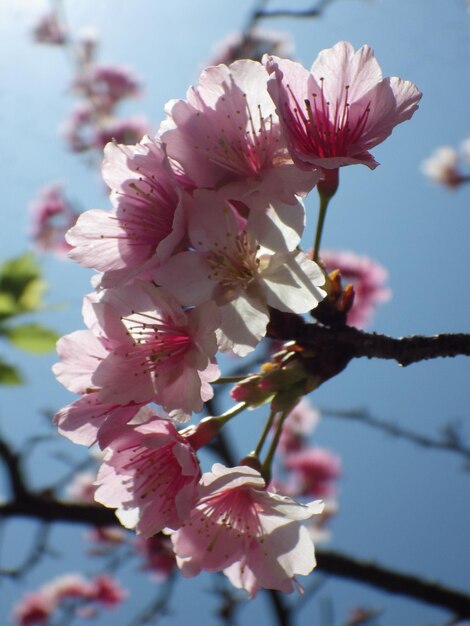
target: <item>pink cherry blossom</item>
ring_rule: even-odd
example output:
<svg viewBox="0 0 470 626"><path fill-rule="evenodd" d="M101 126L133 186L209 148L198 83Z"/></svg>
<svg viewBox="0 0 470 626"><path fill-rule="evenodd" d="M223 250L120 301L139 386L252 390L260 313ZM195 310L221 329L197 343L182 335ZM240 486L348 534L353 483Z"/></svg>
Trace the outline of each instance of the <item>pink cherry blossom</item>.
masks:
<svg viewBox="0 0 470 626"><path fill-rule="evenodd" d="M108 144L105 150L105 158L103 166L103 176L111 191L111 197L114 207L113 211L91 210L82 215L74 228L67 233L67 241L73 248L69 256L86 267L92 267L104 273L101 282L102 287L113 286L149 271L167 258L180 242L185 232L180 193L177 189L176 181L170 170L163 147L158 141L145 137L137 146Z"/></svg>
<svg viewBox="0 0 470 626"><path fill-rule="evenodd" d="M160 582L168 578L176 566L176 559L173 550L170 538L160 533L147 539L137 536L135 545L136 551L144 558L142 569L152 572L152 578Z"/></svg>
<svg viewBox="0 0 470 626"><path fill-rule="evenodd" d="M93 103L94 109L103 113L109 113L120 100L131 97L138 97L141 93L141 89L140 82L129 68L115 65L93 64L89 64L80 73L72 85L73 90L84 95L86 99Z"/></svg>
<svg viewBox="0 0 470 626"><path fill-rule="evenodd" d="M299 450L305 440L313 431L317 425L319 420L319 412L313 407L312 407L307 399L303 398L289 414L283 423L282 430L279 442L279 449L285 453Z"/></svg>
<svg viewBox="0 0 470 626"><path fill-rule="evenodd" d="M25 595L15 608L12 617L17 626L36 626L48 623L55 612L61 609L65 602L74 601L74 605L67 604L67 611L75 607L75 614L95 613L97 605L108 609L112 608L123 601L127 595L114 578L108 575L100 575L88 580L79 574L65 574L51 581L43 586L36 592Z"/></svg>
<svg viewBox="0 0 470 626"><path fill-rule="evenodd" d="M283 459L283 463L287 470L293 473L294 477L295 491L295 496L306 496L322 498L333 495L335 490L334 481L340 476L341 470L341 466L340 459L328 450L312 447L308 447L286 454Z"/></svg>
<svg viewBox="0 0 470 626"><path fill-rule="evenodd" d="M354 297L353 304L347 315L347 323L358 328L363 328L369 324L379 304L388 301L391 297L391 291L385 284L388 277L388 273L385 268L375 261L365 256L360 256L350 252L342 251L320 250L321 259L328 271L339 269L342 277L346 283L351 283L354 289Z"/></svg>
<svg viewBox="0 0 470 626"><path fill-rule="evenodd" d="M94 473L90 471L80 472L76 474L66 488L66 495L70 500L82 503L92 504L94 500L95 487L94 482L96 477Z"/></svg>
<svg viewBox="0 0 470 626"><path fill-rule="evenodd" d="M244 59L228 66L222 65L207 68L201 75L198 86L189 89L186 100L171 101L167 106L168 119L160 127L161 140L166 144L169 157L179 165L187 178L195 187L217 189L230 184L230 198L241 200L254 193L263 197L266 201L293 204L297 202L295 195L307 193L321 176L310 172L302 172L293 164L283 138L274 105L266 89L268 75L260 63Z"/></svg>
<svg viewBox="0 0 470 626"><path fill-rule="evenodd" d="M81 445L90 446L100 441L102 437L106 437L107 430L117 424L123 425L134 419L143 419L150 410L144 405L147 403L129 403L125 405L100 402L97 391L85 394L77 400L59 410L52 419L58 426L59 433L75 443Z"/></svg>
<svg viewBox="0 0 470 626"><path fill-rule="evenodd" d="M223 571L236 587L244 588L252 598L260 588L275 589L289 593L293 591L296 575L307 575L315 566L314 548L307 531L299 522L321 512L322 504L318 502L302 505L287 497L266 491L265 483L259 472L247 466L228 468L216 463L210 473L203 474L200 486L199 499L192 510L189 520L171 536L178 564L184 576L195 576L201 571Z"/></svg>
<svg viewBox="0 0 470 626"><path fill-rule="evenodd" d="M358 163L363 163L372 169L379 165L368 151L386 139L396 125L410 118L418 107L421 94L413 83L394 77L384 79L371 47L364 46L356 52L350 43L341 41L332 48L321 51L309 72L298 63L274 57L266 57L266 68L272 75L268 84L269 91L277 107L282 125L288 140L290 152L294 160L299 166L307 168L314 167L334 170L342 166Z"/></svg>
<svg viewBox="0 0 470 626"><path fill-rule="evenodd" d="M29 205L30 221L30 230L34 245L40 252L53 252L60 256L64 256L70 248L65 239L65 232L74 225L78 217L78 213L66 197L61 184L52 184L41 189L37 197Z"/></svg>
<svg viewBox="0 0 470 626"><path fill-rule="evenodd" d="M53 10L42 16L34 27L32 33L34 40L38 43L53 45L64 45L67 41L67 36L65 28L56 11Z"/></svg>
<svg viewBox="0 0 470 626"><path fill-rule="evenodd" d="M57 378L68 390L81 395L79 399L58 411L53 420L58 425L60 433L75 443L90 446L106 436L107 430L118 424L122 425L132 420L146 421L152 415L144 402L128 402L120 404L116 401L104 402L99 397L99 389L93 381L93 376L99 363L109 356L116 344L104 335L94 311L93 304L99 300L95 293L84 297L83 316L90 329L73 332L59 339L56 347L61 360L52 367Z"/></svg>
<svg viewBox="0 0 470 626"><path fill-rule="evenodd" d="M197 487L200 476L199 465L194 450L185 438L179 434L170 420L154 419L145 424L120 428L109 442L104 462L98 473L95 499L106 506L118 509L117 516L126 527L135 528L144 538L149 538L167 527L175 529L187 518L197 494Z"/></svg>
<svg viewBox="0 0 470 626"><path fill-rule="evenodd" d="M188 414L202 410L203 403L213 396L213 392L209 383L218 377L219 370L213 361L217 348L215 331L220 324L220 314L214 302L205 302L186 313L174 298L167 292L148 283L136 281L131 285L103 291L93 307L99 319L102 334L113 344L113 351L98 363L92 378L93 386L98 389L99 402L118 404L157 402L168 412L177 411Z"/></svg>
<svg viewBox="0 0 470 626"><path fill-rule="evenodd" d="M56 602L54 598L49 595L44 593L41 591L34 592L24 595L14 608L12 616L13 622L18 626L36 626L45 624L53 613L56 607Z"/></svg>
<svg viewBox="0 0 470 626"><path fill-rule="evenodd" d="M465 175L461 169L461 165L458 151L454 148L449 146L441 146L433 151L433 152L421 165L422 172L431 180L436 183L447 187L451 189L455 189L464 183L469 181L470 177ZM465 141L462 146L465 158ZM468 162L468 154L466 159Z"/></svg>
<svg viewBox="0 0 470 626"><path fill-rule="evenodd" d="M113 576L102 574L94 577L91 582L92 587L90 594L90 599L106 608L112 608L120 604L127 597L127 593L117 582Z"/></svg>
<svg viewBox="0 0 470 626"><path fill-rule="evenodd" d="M156 271L154 275L156 281L171 291L184 306L193 306L210 299L214 300L220 308L222 319L218 338L220 350L232 350L242 357L252 350L265 335L269 319L268 305L283 311L303 313L312 309L324 298L324 293L319 287L324 284L324 277L319 267L299 251L275 253L261 246L250 230L250 220L246 221L220 196L208 191L195 194L197 200L188 212L188 231L194 249L172 256L167 263Z"/></svg>
<svg viewBox="0 0 470 626"><path fill-rule="evenodd" d="M95 148L104 148L110 142L115 142L119 144L137 144L149 131L149 124L147 119L143 116L135 116L126 118L112 118L103 122L96 128L94 141L93 143Z"/></svg>

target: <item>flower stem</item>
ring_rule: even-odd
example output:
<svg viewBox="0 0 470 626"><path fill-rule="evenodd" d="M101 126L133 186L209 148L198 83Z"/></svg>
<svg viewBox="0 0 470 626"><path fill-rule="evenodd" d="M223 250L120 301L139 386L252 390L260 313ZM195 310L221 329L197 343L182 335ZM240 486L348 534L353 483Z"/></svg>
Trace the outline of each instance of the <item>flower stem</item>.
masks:
<svg viewBox="0 0 470 626"><path fill-rule="evenodd" d="M313 252L313 261L318 262L321 239L325 217L330 198L324 196L320 194L320 204L318 220Z"/></svg>
<svg viewBox="0 0 470 626"><path fill-rule="evenodd" d="M271 410L269 417L266 423L263 431L255 450L251 453L254 457L258 458L260 454L265 441L268 434L272 426L276 413L275 411Z"/></svg>
<svg viewBox="0 0 470 626"><path fill-rule="evenodd" d="M284 410L280 415L275 434L272 441L268 452L264 462L262 466L262 475L267 485L270 482L271 476L271 467L275 452L277 448L282 431L283 423L289 412Z"/></svg>
<svg viewBox="0 0 470 626"><path fill-rule="evenodd" d="M319 257L320 245L327 208L330 200L335 194L338 188L339 182L339 169L334 169L332 170L323 170L324 177L317 185L318 192L320 197L320 206L314 245L313 250L313 259L316 263Z"/></svg>

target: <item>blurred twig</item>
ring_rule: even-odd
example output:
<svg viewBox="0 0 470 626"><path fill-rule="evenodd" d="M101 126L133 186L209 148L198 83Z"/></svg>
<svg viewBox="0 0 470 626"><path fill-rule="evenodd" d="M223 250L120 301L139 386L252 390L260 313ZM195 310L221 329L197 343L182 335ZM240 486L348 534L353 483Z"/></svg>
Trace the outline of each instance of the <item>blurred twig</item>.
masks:
<svg viewBox="0 0 470 626"><path fill-rule="evenodd" d="M432 438L400 426L393 422L381 419L371 415L366 409L346 410L339 410L324 408L320 408L321 414L328 417L339 418L362 423L384 432L398 438L404 439L424 448L441 450L453 452L462 456L470 463L470 448L463 443L457 428L453 425L448 425L444 427L442 435L440 439Z"/></svg>

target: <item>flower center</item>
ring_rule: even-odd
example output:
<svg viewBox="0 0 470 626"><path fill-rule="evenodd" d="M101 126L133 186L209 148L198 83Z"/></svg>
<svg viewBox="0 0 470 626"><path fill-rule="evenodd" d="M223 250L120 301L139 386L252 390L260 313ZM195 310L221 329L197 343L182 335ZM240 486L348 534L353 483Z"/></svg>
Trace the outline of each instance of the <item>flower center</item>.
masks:
<svg viewBox="0 0 470 626"><path fill-rule="evenodd" d="M138 348L136 355L139 359L144 357L144 364L154 369L163 361L171 359L177 359L185 354L191 348L192 340L185 329L176 327L163 318L158 316L158 313L149 313L132 311L130 316L120 318L127 330L127 334L132 340L134 348ZM126 356L131 356L128 352Z"/></svg>
<svg viewBox="0 0 470 626"><path fill-rule="evenodd" d="M230 246L220 246L219 242L214 242L214 248L206 254L206 259L212 272L208 276L209 279L218 281L220 287L225 290L239 289L246 289L248 286L258 274L260 261L256 256L260 246L253 246L246 231L242 230L241 232L233 237L230 232L225 235L230 239Z"/></svg>
<svg viewBox="0 0 470 626"><path fill-rule="evenodd" d="M247 101L247 95L243 94L245 106L230 113L217 111L217 120L222 113L227 120L227 126L221 126L217 131L206 135L204 149L207 159L239 177L258 178L264 169L269 167L279 143L279 129L273 122L272 114L264 118L260 105L257 105L257 113L253 114ZM220 101L225 109L226 97L222 96Z"/></svg>
<svg viewBox="0 0 470 626"><path fill-rule="evenodd" d="M324 78L320 78L320 93L312 93L311 98L304 99L304 108L300 105L289 85L286 86L295 104L291 111L293 112L283 118L293 137L297 148L308 154L313 154L321 158L328 158L342 156L347 156L349 147L359 142L367 123L370 112L370 103L368 103L362 112L351 120L351 109L348 100L350 86L346 85L344 89L344 96L339 98L333 106L326 99L324 93Z"/></svg>

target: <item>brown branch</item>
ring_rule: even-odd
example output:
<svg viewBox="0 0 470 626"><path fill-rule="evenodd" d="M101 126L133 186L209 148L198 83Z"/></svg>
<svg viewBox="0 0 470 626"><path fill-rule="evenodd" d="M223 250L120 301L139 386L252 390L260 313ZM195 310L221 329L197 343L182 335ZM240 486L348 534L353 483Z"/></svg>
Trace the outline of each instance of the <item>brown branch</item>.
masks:
<svg viewBox="0 0 470 626"><path fill-rule="evenodd" d="M445 608L453 612L460 618L470 618L470 595L449 588L432 581L427 581L415 576L409 575L365 561L356 559L336 552L324 550L317 550L318 569L333 575L368 584L381 590L410 597L428 604Z"/></svg>
<svg viewBox="0 0 470 626"><path fill-rule="evenodd" d="M450 424L443 428L443 433L440 439L429 437L425 435L403 427L391 421L383 420L371 415L367 410L337 410L320 408L321 414L329 417L338 418L361 423L386 433L394 437L404 439L414 444L424 448L440 450L456 453L464 457L469 464L470 462L470 448L461 441L461 437L456 426Z"/></svg>
<svg viewBox="0 0 470 626"><path fill-rule="evenodd" d="M293 9L265 10L260 10L254 13L256 19L273 18L282 18L286 17L291 18L313 18L320 17L326 8L333 0L321 0L315 5L307 9L296 11L291 10Z"/></svg>
<svg viewBox="0 0 470 626"><path fill-rule="evenodd" d="M304 319L294 314L283 313L270 309L271 319L268 329L268 336L285 341L294 340L301 346L310 350L329 354L331 360L337 354L337 359L346 364L353 358L375 358L393 360L397 361L400 365L405 366L425 360L443 357L470 356L470 334L459 333L455 334L442 334L431 336L412 336L400 338L394 338L374 333L368 333L352 327L346 326L331 327L316 323L306 323Z"/></svg>
<svg viewBox="0 0 470 626"><path fill-rule="evenodd" d="M382 590L403 595L415 600L441 607L453 612L461 618L470 618L470 596L442 585L367 562L355 559L343 554L322 550L317 550L318 569L323 572L373 586ZM29 496L25 501L0 505L0 518L8 518L22 516L50 522L62 522L86 524L97 526L117 526L119 523L112 510L99 506L74 504L48 499L38 496ZM289 611L283 604L281 613L288 620ZM273 602L278 600L272 597Z"/></svg>

